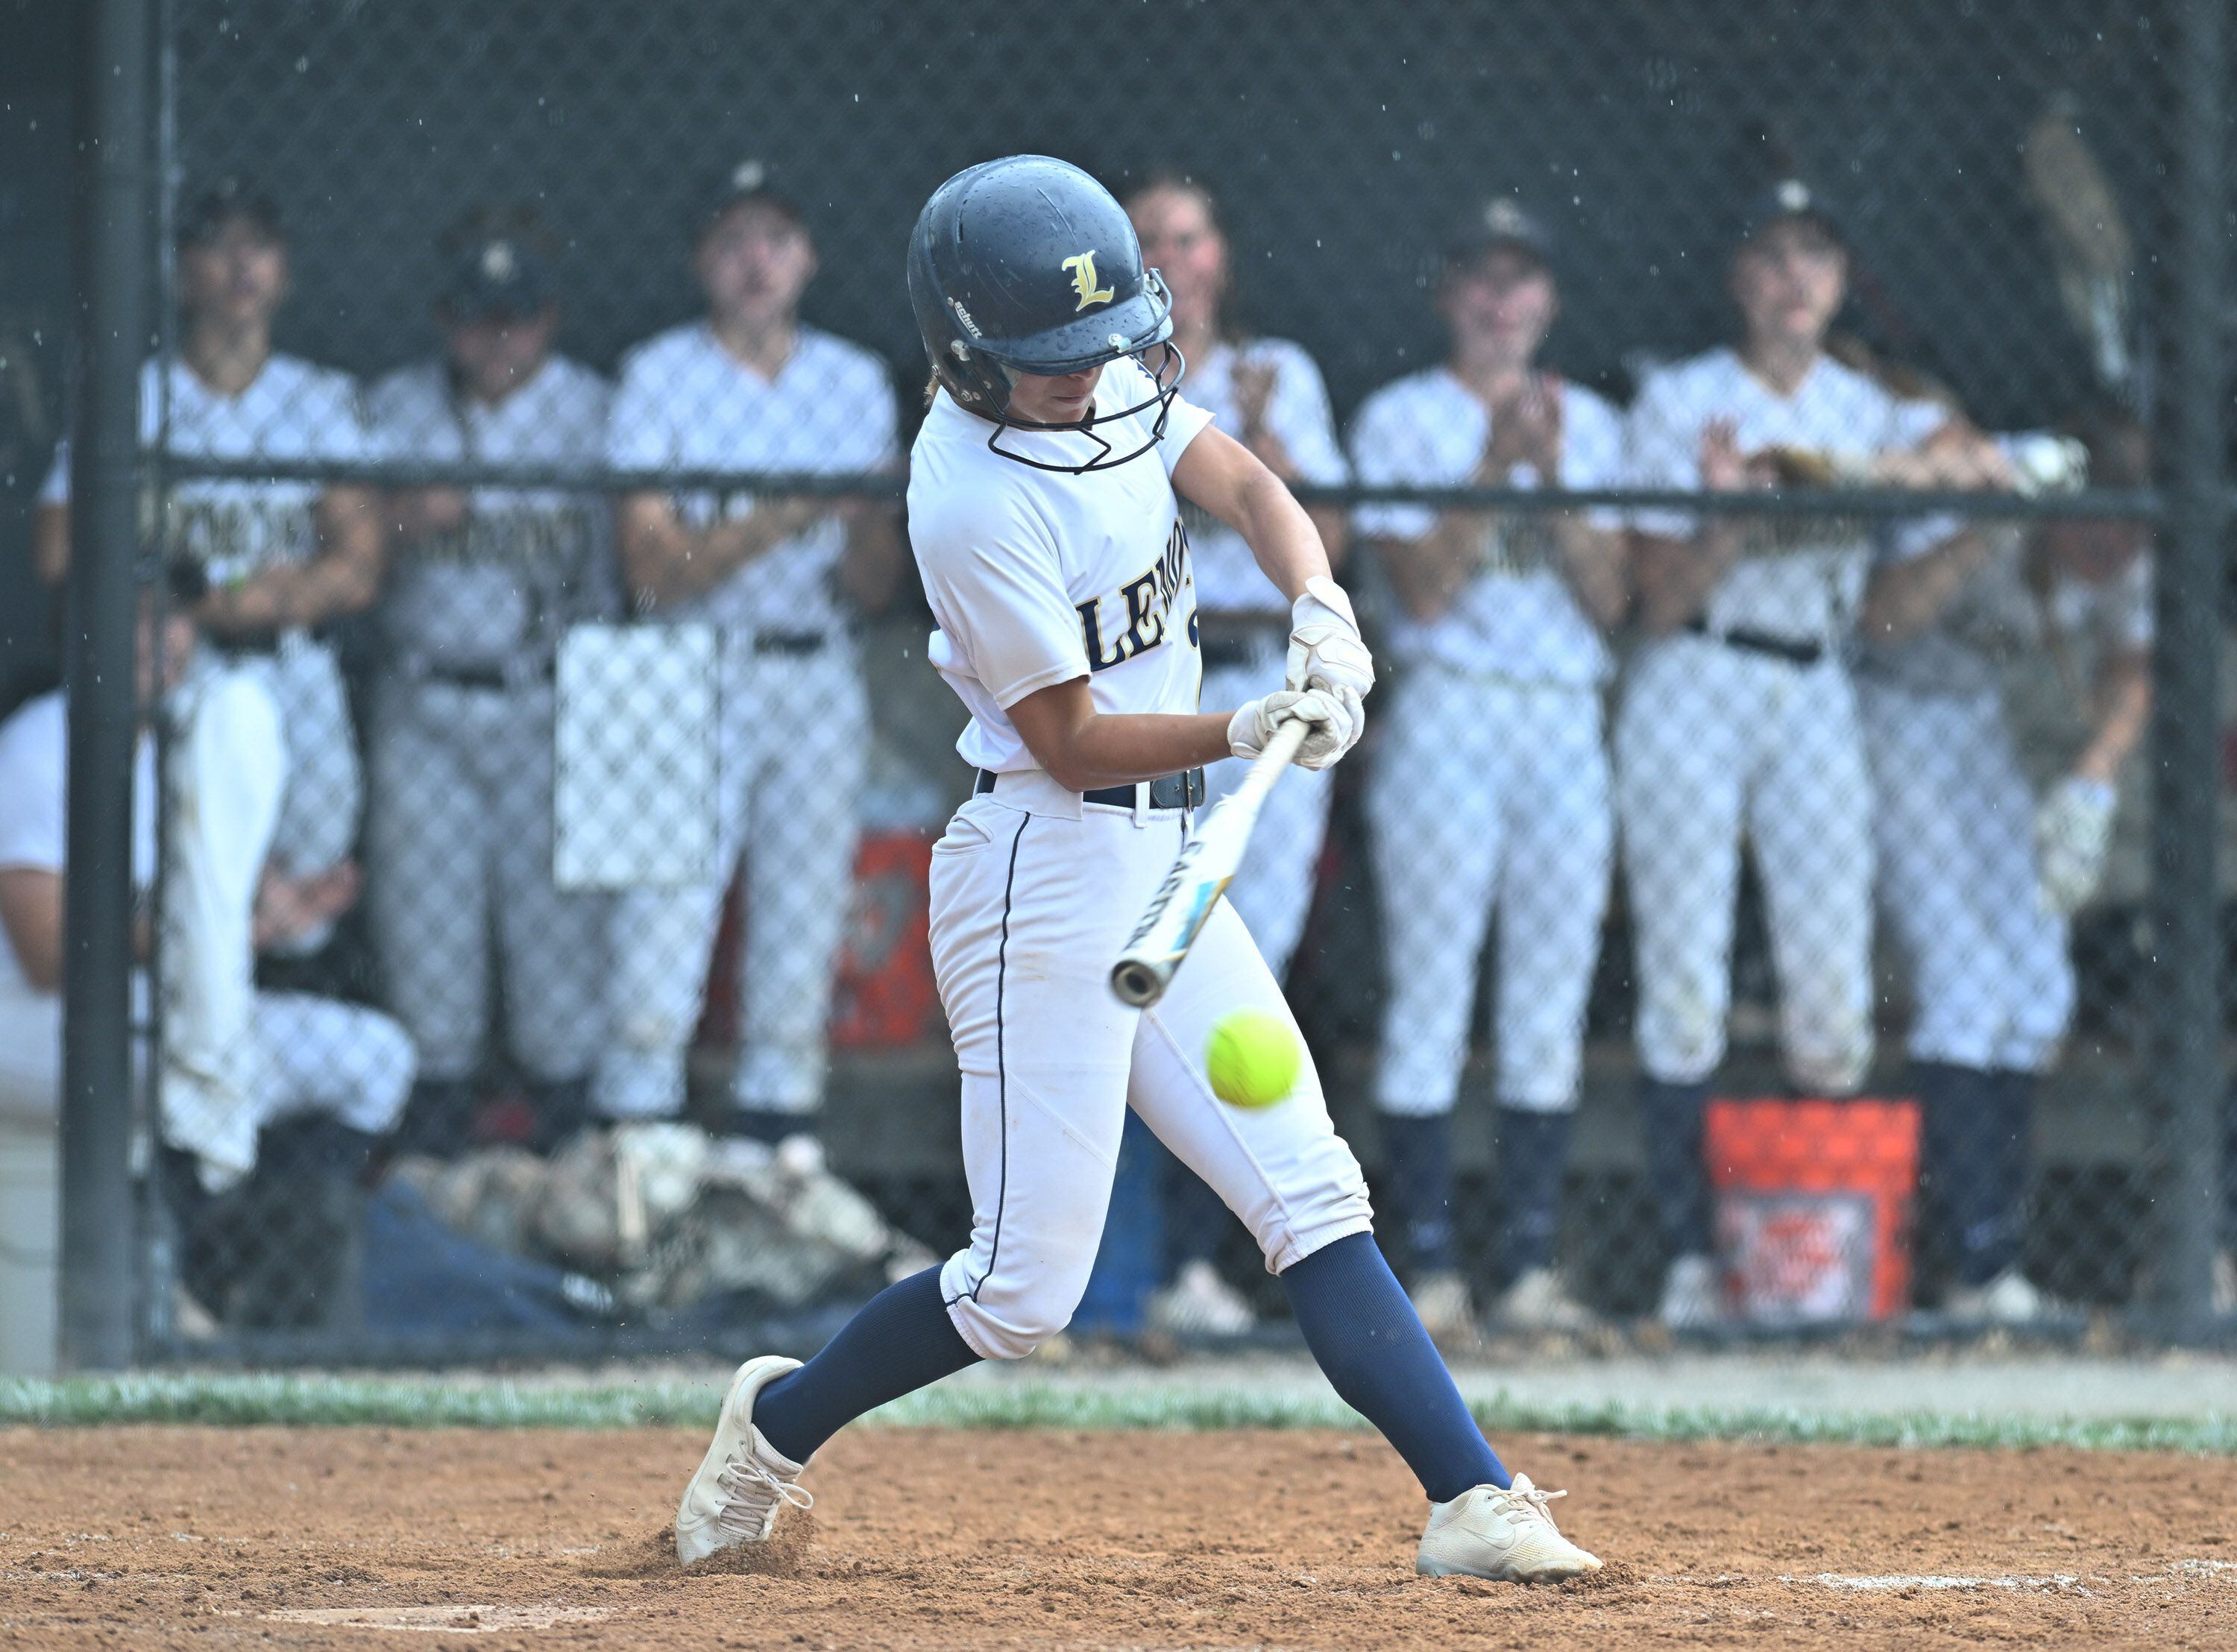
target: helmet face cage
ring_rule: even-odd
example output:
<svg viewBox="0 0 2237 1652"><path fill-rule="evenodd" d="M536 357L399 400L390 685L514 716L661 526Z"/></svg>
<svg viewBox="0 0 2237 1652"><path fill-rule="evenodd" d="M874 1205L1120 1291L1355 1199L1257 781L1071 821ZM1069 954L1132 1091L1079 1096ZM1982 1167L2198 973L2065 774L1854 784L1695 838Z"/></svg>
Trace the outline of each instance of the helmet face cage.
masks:
<svg viewBox="0 0 2237 1652"><path fill-rule="evenodd" d="M1015 156L972 168L948 181L926 204L912 237L907 273L912 303L936 378L961 406L994 423L988 450L1036 469L1074 474L1114 467L1145 455L1163 437L1185 365L1171 337L1171 295L1158 272L1144 268L1131 224L1109 193L1086 172L1047 156ZM1058 423L1021 418L1011 413L1012 390L1019 376L1064 376L1124 359L1138 361L1155 386L1151 394L1123 409ZM1009 429L1086 433L1099 450L1080 464L1055 464L1000 444ZM1156 408L1151 439L1122 454L1093 431L1097 424L1139 415ZM1080 316L1095 301L1108 305L1100 315ZM1152 368L1148 352L1165 347Z"/></svg>

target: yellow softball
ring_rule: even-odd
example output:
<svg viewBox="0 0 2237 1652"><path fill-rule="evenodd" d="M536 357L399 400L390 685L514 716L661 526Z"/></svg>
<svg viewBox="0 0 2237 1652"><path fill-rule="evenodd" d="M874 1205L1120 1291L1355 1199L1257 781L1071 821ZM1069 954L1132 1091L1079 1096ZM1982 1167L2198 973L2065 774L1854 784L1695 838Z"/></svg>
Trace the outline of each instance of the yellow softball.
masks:
<svg viewBox="0 0 2237 1652"><path fill-rule="evenodd" d="M1262 1010L1236 1010L1221 1018L1212 1030L1205 1055L1206 1071L1215 1096L1231 1105L1247 1108L1266 1107L1287 1096L1295 1087L1302 1063L1299 1042L1285 1018Z"/></svg>

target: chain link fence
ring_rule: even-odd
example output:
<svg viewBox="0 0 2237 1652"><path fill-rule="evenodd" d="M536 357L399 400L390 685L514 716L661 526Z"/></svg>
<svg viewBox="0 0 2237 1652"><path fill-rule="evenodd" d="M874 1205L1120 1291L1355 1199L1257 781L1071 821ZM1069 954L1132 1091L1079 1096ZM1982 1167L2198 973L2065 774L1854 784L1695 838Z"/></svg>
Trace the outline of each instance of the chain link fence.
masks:
<svg viewBox="0 0 2237 1652"><path fill-rule="evenodd" d="M1110 183L1171 286L1191 398L1299 490L1356 595L1384 675L1353 758L1280 784L1231 898L1288 988L1338 1123L1369 1171L1384 1245L1439 1336L1795 1333L1868 1323L2072 1331L2138 1300L2154 1261L2147 1060L2148 805L2135 754L2150 715L2158 365L2227 339L2173 337L2155 279L2172 238L2168 32L2156 10L2109 4L1734 3L851 8L170 0L162 39L163 331L142 389L160 485L145 514L160 708L147 773L154 1208L143 1341L151 1354L351 1358L811 1339L881 1283L954 1250L969 1229L954 1069L927 944L926 873L949 812L971 791L898 503L925 372L901 278L907 230L929 190L966 163L1020 149L1065 155ZM1197 1339L1282 1334L1281 1298L1243 1227L1134 1123L1077 1329ZM1233 530L1186 508L1206 710L1279 687L1288 616ZM61 457L43 498L39 544L59 578L69 471ZM36 701L0 737L34 768L63 726Z"/></svg>

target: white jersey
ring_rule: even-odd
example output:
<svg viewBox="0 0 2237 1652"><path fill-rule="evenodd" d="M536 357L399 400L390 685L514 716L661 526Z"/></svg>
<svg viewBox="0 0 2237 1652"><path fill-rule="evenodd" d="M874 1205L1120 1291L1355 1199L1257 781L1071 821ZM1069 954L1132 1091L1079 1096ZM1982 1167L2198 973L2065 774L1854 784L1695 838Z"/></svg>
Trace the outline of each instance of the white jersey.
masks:
<svg viewBox="0 0 2237 1652"><path fill-rule="evenodd" d="M734 469L844 473L888 469L895 455L895 405L886 368L872 352L806 326L797 330L794 351L772 380L764 378L729 353L703 320L676 327L638 346L625 356L610 418L607 455L615 464L630 468ZM834 578L845 549L845 527L835 514L728 576L715 588L662 613L664 619L704 621L734 629L775 629L804 633L836 631L844 622ZM691 491L676 499L683 519L693 527L751 514L751 495Z"/></svg>
<svg viewBox="0 0 2237 1652"><path fill-rule="evenodd" d="M2094 658L2149 649L2155 628L2152 563L2141 556L2109 581L2096 584L2059 572L2040 590L2029 578L2027 534L1990 524L1983 530L1996 536L1991 556L1932 624L1918 634L1896 642L1868 642L1862 666L1872 679L1918 694L1966 695L1995 694L2002 687L2003 665L2024 652L2078 642ZM1943 541L1907 536L1886 554L1890 562L1906 561L1928 554Z"/></svg>
<svg viewBox="0 0 2237 1652"><path fill-rule="evenodd" d="M1155 454L1084 475L1044 471L989 451L990 421L963 411L943 392L937 396L912 449L908 503L910 540L935 621L927 656L972 714L957 748L969 764L998 773L1037 767L1005 713L1013 704L1042 688L1085 676L1099 714L1188 713L1197 710L1200 679L1189 545L1170 474L1190 444L1211 421L1209 414L1176 397ZM1050 463L1087 464L1103 441L1122 454L1149 442L1155 408L1098 425L1094 438L1080 432L1003 430L1001 445ZM1136 405L1153 393L1148 373L1129 359L1106 366L1096 393L1099 414Z"/></svg>
<svg viewBox="0 0 2237 1652"><path fill-rule="evenodd" d="M1730 348L1720 348L1648 375L1629 413L1626 436L1628 480L1637 487L1692 490L1699 488L1699 451L1703 429L1713 418L1731 419L1743 453L1774 445L1866 453L1914 446L1947 416L1930 404L1901 401L1874 380L1822 354L1793 393L1783 397L1754 375ZM1834 643L1850 629L1858 608L1876 536L1869 524L1853 518L1745 518L1746 550L1710 593L1705 618L1712 630L1748 629L1798 642ZM1695 532L1695 517L1682 511L1646 511L1633 518L1638 530L1681 539Z"/></svg>
<svg viewBox="0 0 2237 1652"><path fill-rule="evenodd" d="M211 390L181 360L144 363L141 379L140 429L142 441L153 444L160 438L168 388L168 451L194 457L354 462L372 457L354 383L346 374L276 353L240 394L228 397ZM313 508L324 488L318 482L184 480L169 490L166 547L199 561L214 584L234 583L274 564L307 563L318 551ZM69 496L68 444L60 444L39 498L42 503L67 504Z"/></svg>
<svg viewBox="0 0 2237 1652"><path fill-rule="evenodd" d="M1271 369L1274 377L1264 412L1264 427L1282 442L1303 482L1325 485L1342 484L1348 474L1324 382L1315 363L1302 346L1286 340L1265 338L1237 346L1223 341L1188 366L1184 386L1191 402L1205 411L1224 433L1241 441L1244 431L1235 397L1234 376L1237 366ZM1218 518L1183 502L1199 609L1206 612L1266 611L1287 615L1289 603L1264 575L1244 538Z"/></svg>
<svg viewBox="0 0 2237 1652"><path fill-rule="evenodd" d="M476 489L463 528L404 547L394 559L381 611L385 628L396 653L434 664L488 666L525 655L548 658L560 629L571 621L601 617L615 611L616 584L609 552L610 513L600 497L563 491ZM397 459L591 465L604 457L610 395L605 380L586 368L557 355L493 407L456 392L446 364L435 360L403 368L379 382L366 399L374 443L384 457Z"/></svg>
<svg viewBox="0 0 2237 1652"><path fill-rule="evenodd" d="M1401 662L1431 662L1520 681L1587 685L1605 680L1612 665L1601 634L1580 608L1561 570L1547 519L1510 513L1500 519L1482 554L1481 569L1440 616L1425 622L1395 615L1390 630L1390 654ZM1363 404L1354 423L1350 445L1357 479L1369 484L1461 485L1474 474L1492 437L1490 416L1482 401L1442 365L1401 378L1378 391ZM1561 477L1539 479L1522 467L1515 484L1528 487L1550 482L1575 490L1615 486L1622 470L1622 426L1613 406L1591 391L1564 382L1561 388L1563 438ZM1363 505L1354 514L1355 530L1365 536L1414 541L1431 531L1439 513L1424 504ZM1598 527L1616 528L1621 519L1611 511L1588 517Z"/></svg>
<svg viewBox="0 0 2237 1652"><path fill-rule="evenodd" d="M0 726L0 870L33 870L63 874L66 863L66 700L59 690L30 701ZM153 885L156 867L156 773L153 740L143 733L136 741L133 773L131 866L134 889L142 892ZM0 1004L53 997L30 984L3 929L0 927Z"/></svg>

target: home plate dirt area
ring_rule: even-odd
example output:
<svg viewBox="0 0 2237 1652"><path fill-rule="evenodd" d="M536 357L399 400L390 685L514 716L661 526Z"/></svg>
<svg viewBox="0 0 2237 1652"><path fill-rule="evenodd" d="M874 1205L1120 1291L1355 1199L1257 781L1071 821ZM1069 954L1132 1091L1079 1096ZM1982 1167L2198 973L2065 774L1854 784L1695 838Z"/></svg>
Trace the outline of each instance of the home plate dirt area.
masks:
<svg viewBox="0 0 2237 1652"><path fill-rule="evenodd" d="M1592 1582L1538 1589L1414 1576L1410 1559L1425 1508L1402 1464L1366 1433L853 1430L826 1448L807 1480L819 1500L752 1563L678 1571L667 1543L673 1500L704 1438L676 1430L224 1429L181 1425L0 1430L0 1648L429 1645L470 1635L502 1647L1628 1647L1661 1644L2237 1646L2237 1459L2163 1453L1654 1443L1537 1435L1501 1439L1509 1461L1572 1495L1554 1507L1564 1527L1609 1563Z"/></svg>

